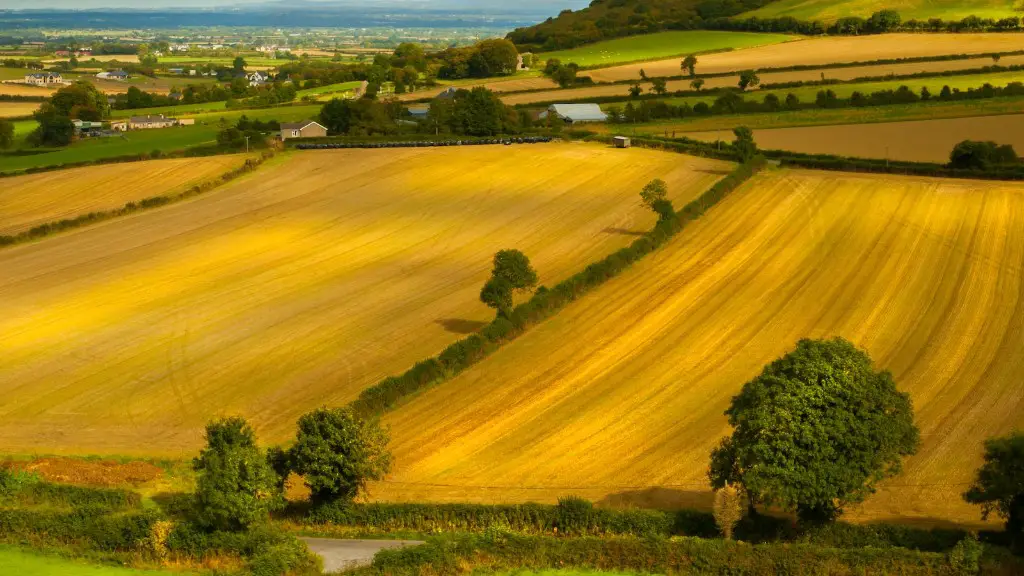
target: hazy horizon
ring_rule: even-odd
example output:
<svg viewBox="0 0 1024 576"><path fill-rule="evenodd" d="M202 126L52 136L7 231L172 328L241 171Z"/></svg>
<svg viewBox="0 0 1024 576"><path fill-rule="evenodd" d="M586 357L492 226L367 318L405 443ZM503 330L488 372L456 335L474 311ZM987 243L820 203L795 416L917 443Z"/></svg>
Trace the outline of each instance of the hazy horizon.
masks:
<svg viewBox="0 0 1024 576"><path fill-rule="evenodd" d="M132 0L5 0L0 9L24 10L28 9L87 10L108 8L123 9L212 8L241 7L279 3L281 0L150 0L146 1ZM361 0L358 4L369 5L394 6L405 5L422 9L437 8L456 8L480 10L492 9L497 10L508 8L508 3L500 0ZM550 6L553 15L565 8L579 8L588 4L587 0L521 0L515 4L520 7L527 5L534 7ZM355 4L354 0L301 0L300 4Z"/></svg>

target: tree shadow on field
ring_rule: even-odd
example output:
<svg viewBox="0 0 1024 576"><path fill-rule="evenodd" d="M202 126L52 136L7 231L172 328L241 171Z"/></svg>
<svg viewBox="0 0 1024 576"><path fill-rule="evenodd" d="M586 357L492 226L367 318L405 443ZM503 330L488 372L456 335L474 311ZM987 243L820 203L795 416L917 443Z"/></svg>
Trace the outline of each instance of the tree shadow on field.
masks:
<svg viewBox="0 0 1024 576"><path fill-rule="evenodd" d="M462 335L472 334L477 332L487 325L487 322L453 318L437 319L436 323L443 327L446 331Z"/></svg>
<svg viewBox="0 0 1024 576"><path fill-rule="evenodd" d="M634 236L644 236L646 232L613 227L608 227L602 230L602 232L610 234L616 234Z"/></svg>
<svg viewBox="0 0 1024 576"><path fill-rule="evenodd" d="M724 176L730 174L730 170L722 169L696 168L694 172L713 175L717 175Z"/></svg>
<svg viewBox="0 0 1024 576"><path fill-rule="evenodd" d="M689 509L703 511L711 511L714 495L710 490L704 491L687 491L662 487L651 487L637 490L631 490L608 494L596 504L602 507L615 508L638 508L670 510L675 509Z"/></svg>

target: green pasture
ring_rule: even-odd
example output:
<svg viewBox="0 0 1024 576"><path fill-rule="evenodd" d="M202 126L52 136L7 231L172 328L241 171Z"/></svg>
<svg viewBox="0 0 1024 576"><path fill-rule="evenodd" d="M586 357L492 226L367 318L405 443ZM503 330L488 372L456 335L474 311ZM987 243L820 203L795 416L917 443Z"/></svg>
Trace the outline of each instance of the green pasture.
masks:
<svg viewBox="0 0 1024 576"><path fill-rule="evenodd" d="M35 72L25 68L16 68L0 67L0 80L19 80L23 79L25 75L33 72Z"/></svg>
<svg viewBox="0 0 1024 576"><path fill-rule="evenodd" d="M627 134L633 132L660 135L690 132L722 130L724 135L737 126L745 126L755 129L760 129L847 124L859 124L1017 114L1024 109L1024 98L1011 97L950 102L934 101L923 103L857 108L815 109L734 115L724 115L665 120L646 123L615 125L612 131Z"/></svg>
<svg viewBox="0 0 1024 576"><path fill-rule="evenodd" d="M792 17L801 20L817 20L825 22L832 22L842 17L849 16L867 17L877 11L884 9L893 9L900 13L902 20L938 18L945 20L959 20L970 15L996 19L1020 15L1017 0L905 0L895 5L879 2L875 0L776 0L759 9L741 14L737 18L757 17L764 18Z"/></svg>
<svg viewBox="0 0 1024 576"><path fill-rule="evenodd" d="M747 99L761 100L769 94L775 94L782 102L791 93L797 96L801 102L814 102L818 92L822 90L831 90L840 98L849 98L855 90L867 95L876 91L895 90L904 85L919 94L922 88L927 87L933 97L937 97L944 86L965 91L969 88L978 88L987 83L999 88L1013 82L1024 82L1024 71L984 74L910 79L900 79L870 82L815 86L807 86L796 88L772 90L749 90L743 95ZM691 105L701 102L712 103L718 96L703 97L697 96L668 99L672 103L678 105L685 102Z"/></svg>
<svg viewBox="0 0 1024 576"><path fill-rule="evenodd" d="M161 129L130 131L121 136L83 140L61 149L23 156L0 156L0 173L23 170L28 168L98 160L107 158L152 152L158 150L165 153L213 143L220 129L221 119L228 123L235 123L243 114L253 119L287 121L295 121L317 117L320 105L288 106L271 108L201 113L189 117L196 119L196 125ZM25 135L35 127L34 121L20 121L15 123L16 140L23 144ZM135 109L134 115L143 115L147 111Z"/></svg>
<svg viewBox="0 0 1024 576"><path fill-rule="evenodd" d="M297 93L297 98L302 98L306 96L324 96L330 94L337 94L347 92L353 92L361 85L362 81L354 81L350 82L340 83L300 90Z"/></svg>
<svg viewBox="0 0 1024 576"><path fill-rule="evenodd" d="M746 48L794 40L796 36L781 34L699 30L695 31L671 31L613 39L583 46L574 49L540 53L535 55L541 63L551 58L557 58L564 63L574 62L582 67L592 68L679 56L693 53ZM535 63L534 68L543 68L542 64Z"/></svg>
<svg viewBox="0 0 1024 576"><path fill-rule="evenodd" d="M55 557L38 555L18 548L6 546L0 546L0 574L23 576L153 576L173 574L184 576L194 573L145 570L140 570L121 567L97 565Z"/></svg>

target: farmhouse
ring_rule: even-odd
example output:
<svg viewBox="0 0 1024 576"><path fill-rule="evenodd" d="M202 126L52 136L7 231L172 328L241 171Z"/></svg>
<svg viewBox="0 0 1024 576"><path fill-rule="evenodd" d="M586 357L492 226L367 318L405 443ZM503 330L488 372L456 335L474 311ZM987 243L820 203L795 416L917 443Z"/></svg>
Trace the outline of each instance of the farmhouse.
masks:
<svg viewBox="0 0 1024 576"><path fill-rule="evenodd" d="M130 74L121 70L112 71L100 72L95 76L100 79L122 80L127 80L131 78Z"/></svg>
<svg viewBox="0 0 1024 576"><path fill-rule="evenodd" d="M55 84L63 84L63 79L60 73L34 73L25 75L24 82L32 85L43 86Z"/></svg>
<svg viewBox="0 0 1024 576"><path fill-rule="evenodd" d="M134 116L125 121L111 122L111 129L118 131L135 130L165 128L180 125L190 124L193 122L184 122L174 118L169 118L161 114L161 115Z"/></svg>
<svg viewBox="0 0 1024 576"><path fill-rule="evenodd" d="M603 122L607 120L607 114L602 111L598 104L553 104L544 112L538 117L544 119L550 116L562 119L568 124L572 124L588 122Z"/></svg>
<svg viewBox="0 0 1024 576"><path fill-rule="evenodd" d="M327 136L327 128L312 120L295 123L281 123L280 137L281 141L293 138L300 138L323 137Z"/></svg>
<svg viewBox="0 0 1024 576"><path fill-rule="evenodd" d="M266 83L270 80L269 74L265 74L258 71L256 71L245 75L245 77L248 81L250 87L256 87L261 86Z"/></svg>

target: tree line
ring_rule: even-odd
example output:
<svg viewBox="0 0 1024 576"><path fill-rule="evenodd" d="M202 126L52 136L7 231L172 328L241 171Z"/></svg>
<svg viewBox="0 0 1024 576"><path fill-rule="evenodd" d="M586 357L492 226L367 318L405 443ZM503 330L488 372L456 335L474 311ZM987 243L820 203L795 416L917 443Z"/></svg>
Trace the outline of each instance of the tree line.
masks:
<svg viewBox="0 0 1024 576"><path fill-rule="evenodd" d="M889 9L877 11L867 18L852 16L843 17L830 24L819 21L811 21L799 20L793 17L736 19L726 18L714 19L705 23L706 28L716 30L763 32L786 32L807 35L854 35L877 34L895 32L1008 32L1020 30L1021 24L1021 17L1011 16L997 19L980 17L971 15L959 20L943 20L939 18L903 20L897 11Z"/></svg>

